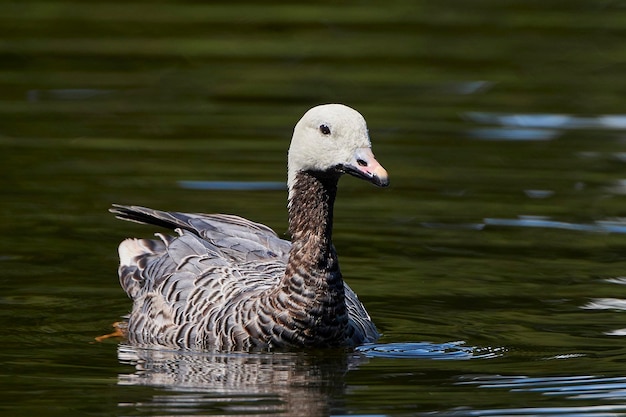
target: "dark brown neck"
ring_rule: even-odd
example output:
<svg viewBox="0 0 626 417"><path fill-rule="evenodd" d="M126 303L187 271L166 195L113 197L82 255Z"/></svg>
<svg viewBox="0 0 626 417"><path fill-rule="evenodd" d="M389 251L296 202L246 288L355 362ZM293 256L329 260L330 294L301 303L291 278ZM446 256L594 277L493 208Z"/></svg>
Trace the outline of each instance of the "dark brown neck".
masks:
<svg viewBox="0 0 626 417"><path fill-rule="evenodd" d="M308 344L307 340L324 340L330 345L344 342L348 320L345 302L344 286L335 250L332 244L332 230L333 208L339 176L335 173L329 174L314 172L299 172L290 190L289 213L289 220L292 244L288 263L279 291L286 295L284 306L294 319L294 327L302 329L298 332L301 343Z"/></svg>
<svg viewBox="0 0 626 417"><path fill-rule="evenodd" d="M325 262L327 257L334 254L332 247L333 210L337 189L338 176L334 174L328 174L316 172L299 172L290 192L289 211L289 227L292 238L292 257L295 252L306 252L306 259L300 259L307 261L308 266L315 269L327 266Z"/></svg>

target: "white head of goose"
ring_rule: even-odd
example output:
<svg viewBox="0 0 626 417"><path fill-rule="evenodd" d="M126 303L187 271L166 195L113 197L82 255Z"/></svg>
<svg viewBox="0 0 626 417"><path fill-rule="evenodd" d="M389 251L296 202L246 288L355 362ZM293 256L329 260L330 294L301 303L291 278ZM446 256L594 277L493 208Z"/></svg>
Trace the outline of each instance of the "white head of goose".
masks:
<svg viewBox="0 0 626 417"><path fill-rule="evenodd" d="M302 347L333 347L352 346L375 341L379 335L367 312L353 291L343 282L332 240L332 217L338 179L344 172L383 187L389 183L386 171L373 156L365 119L356 111L339 103L314 107L305 114L295 127L288 157L289 225L293 242L282 240L268 227L236 216L219 214L194 214L159 211L142 207L114 205L111 211L120 219L161 226L176 230L177 236L157 235L159 239L126 239L119 246L120 263L119 272L121 285L134 302L125 332L130 342L140 346L178 348L198 350L241 350Z"/></svg>

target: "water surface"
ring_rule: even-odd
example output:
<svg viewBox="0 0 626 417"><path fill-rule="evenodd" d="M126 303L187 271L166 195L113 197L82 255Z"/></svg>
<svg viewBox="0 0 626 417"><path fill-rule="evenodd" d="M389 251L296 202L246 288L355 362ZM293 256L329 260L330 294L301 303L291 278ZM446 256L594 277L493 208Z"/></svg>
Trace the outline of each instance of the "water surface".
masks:
<svg viewBox="0 0 626 417"><path fill-rule="evenodd" d="M0 348L0 408L6 415L468 415L569 415L600 416L625 414L625 281L626 260L624 62L624 9L619 2L451 1L432 3L399 0L385 3L307 3L83 2L62 1L7 3L0 19L0 234L2 344ZM336 209L335 240L345 278L363 301L384 336L376 343L351 351L274 352L249 354L188 353L137 350L114 339L93 343L131 308L117 281L117 243L127 236L149 236L158 230L115 220L106 210L113 203L143 205L168 210L233 213L264 223L286 237L286 151L293 125L310 106L339 101L359 109L368 120L376 157L390 173L392 187L383 191L348 177L342 180Z"/></svg>

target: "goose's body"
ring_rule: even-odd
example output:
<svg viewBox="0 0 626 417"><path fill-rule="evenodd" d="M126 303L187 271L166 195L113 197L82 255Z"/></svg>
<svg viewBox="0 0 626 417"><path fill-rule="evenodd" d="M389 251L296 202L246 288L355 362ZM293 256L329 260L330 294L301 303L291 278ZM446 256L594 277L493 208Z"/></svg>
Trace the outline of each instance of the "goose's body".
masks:
<svg viewBox="0 0 626 417"><path fill-rule="evenodd" d="M289 221L292 243L281 239L268 227L236 216L217 214L190 214L159 211L141 207L116 205L110 210L122 219L161 226L176 230L177 236L158 235L158 240L128 239L120 244L120 283L134 302L128 322L128 338L133 344L191 349L217 349L234 350L282 347L329 347L352 346L377 340L379 333L354 292L343 282L332 240L332 217L338 179L345 172L382 186L388 185L387 173L372 155L365 121L359 113L345 106L333 104L315 107L307 112L295 127L289 154Z"/></svg>

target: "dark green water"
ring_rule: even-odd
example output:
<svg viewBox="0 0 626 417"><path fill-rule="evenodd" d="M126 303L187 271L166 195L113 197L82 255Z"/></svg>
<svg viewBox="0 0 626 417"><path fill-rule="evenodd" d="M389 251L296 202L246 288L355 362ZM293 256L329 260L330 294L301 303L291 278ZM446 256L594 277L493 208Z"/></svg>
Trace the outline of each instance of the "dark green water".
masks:
<svg viewBox="0 0 626 417"><path fill-rule="evenodd" d="M415 2L394 0L387 2L304 3L102 2L3 2L0 17L0 309L0 411L6 416L129 415L451 415L567 415L598 416L626 414L626 205L626 43L626 3L618 1L471 1ZM342 179L335 221L335 242L346 279L364 302L384 336L378 344L350 352L199 355L137 351L114 340L92 342L131 308L117 281L117 243L127 236L149 236L156 229L117 221L106 211L111 203L135 204L170 210L235 213L272 226L279 234L286 231L286 193L282 190L190 189L182 181L285 181L287 148L293 125L310 106L338 101L359 109L368 120L376 157L390 173L392 188L380 190L350 178Z"/></svg>

